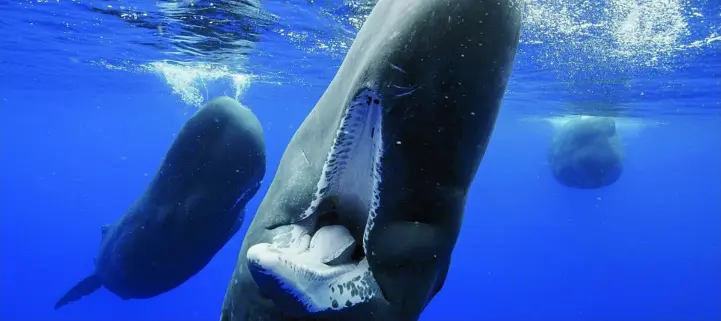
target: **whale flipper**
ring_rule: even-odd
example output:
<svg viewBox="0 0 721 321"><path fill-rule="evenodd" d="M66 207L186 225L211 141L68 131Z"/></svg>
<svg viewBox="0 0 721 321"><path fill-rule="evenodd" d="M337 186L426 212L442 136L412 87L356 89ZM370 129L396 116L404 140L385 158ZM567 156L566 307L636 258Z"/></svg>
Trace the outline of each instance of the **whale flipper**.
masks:
<svg viewBox="0 0 721 321"><path fill-rule="evenodd" d="M102 284L100 278L96 274L92 274L84 279L78 283L71 289L61 298L57 302L54 308L57 309L67 304L78 300L85 296L90 294L100 288Z"/></svg>

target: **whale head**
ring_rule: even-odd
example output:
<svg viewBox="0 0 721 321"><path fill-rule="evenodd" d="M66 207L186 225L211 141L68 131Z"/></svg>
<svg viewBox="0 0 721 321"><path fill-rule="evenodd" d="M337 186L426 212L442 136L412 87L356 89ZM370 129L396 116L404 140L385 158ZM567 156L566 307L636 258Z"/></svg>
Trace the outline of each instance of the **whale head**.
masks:
<svg viewBox="0 0 721 321"><path fill-rule="evenodd" d="M334 79L289 143L269 191L260 207L254 223L263 226L261 234L250 232L247 238L261 241L244 245L248 269L263 295L271 299L283 314L295 317L351 315L381 320L400 320L417 316L443 285L462 220L466 195L487 146L514 61L520 32L521 2L513 0L380 0L362 27Z"/></svg>

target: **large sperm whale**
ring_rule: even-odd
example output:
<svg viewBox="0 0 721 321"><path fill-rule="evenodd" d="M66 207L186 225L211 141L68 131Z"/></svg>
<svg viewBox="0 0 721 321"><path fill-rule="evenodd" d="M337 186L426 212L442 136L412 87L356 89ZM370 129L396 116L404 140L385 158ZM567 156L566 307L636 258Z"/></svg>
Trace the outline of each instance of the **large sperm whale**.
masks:
<svg viewBox="0 0 721 321"><path fill-rule="evenodd" d="M417 320L424 308L443 286L462 221L467 193L488 144L513 65L519 41L522 1L516 0L379 0L363 25L332 82L288 144L273 181L246 235L221 311L220 321L334 320L391 321Z"/></svg>

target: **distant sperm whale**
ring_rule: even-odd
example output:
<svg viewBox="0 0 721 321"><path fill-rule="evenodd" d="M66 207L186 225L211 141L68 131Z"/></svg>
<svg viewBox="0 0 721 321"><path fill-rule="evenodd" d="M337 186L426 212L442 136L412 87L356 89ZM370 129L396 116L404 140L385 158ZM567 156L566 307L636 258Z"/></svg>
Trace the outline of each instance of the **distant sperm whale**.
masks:
<svg viewBox="0 0 721 321"><path fill-rule="evenodd" d="M551 145L548 156L550 169L555 179L562 184L569 187L584 189L595 189L611 185L619 179L623 171L623 161L624 157L623 146L616 129L615 119L608 117L583 116L570 119L558 128Z"/></svg>
<svg viewBox="0 0 721 321"><path fill-rule="evenodd" d="M168 291L182 284L206 266L212 258L239 229L243 219L246 204L257 192L266 169L264 137L260 123L253 113L231 98L221 97L209 102L198 110L186 123L172 144L155 176L145 191L118 221L102 227L102 239L95 263L95 272L80 282L56 302L56 309L90 294L102 286L124 299L150 298Z"/></svg>

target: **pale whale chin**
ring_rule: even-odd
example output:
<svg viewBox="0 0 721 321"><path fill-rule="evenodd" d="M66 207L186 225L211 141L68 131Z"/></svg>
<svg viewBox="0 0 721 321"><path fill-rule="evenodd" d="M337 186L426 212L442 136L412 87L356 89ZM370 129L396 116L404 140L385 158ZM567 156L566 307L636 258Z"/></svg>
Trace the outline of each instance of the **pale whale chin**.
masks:
<svg viewBox="0 0 721 321"><path fill-rule="evenodd" d="M282 291L273 291L289 297L298 304L294 307L284 307L291 313L297 314L312 313L345 308L369 300L379 292L371 276L366 258L358 262L351 261L350 252L355 246L355 242L345 244L343 239L326 240L327 242L314 247L309 245L318 237L318 232L309 242L307 233L299 244L288 248L280 248L268 243L262 243L250 247L247 254L250 270L254 278L259 285L277 287ZM332 258L326 261L335 263L324 263L324 258ZM339 245L332 248L324 245Z"/></svg>
<svg viewBox="0 0 721 321"><path fill-rule="evenodd" d="M353 99L344 114L323 168L311 203L292 224L277 228L284 231L274 235L272 243L257 244L249 248L247 253L248 267L254 280L264 294L272 299L285 314L300 316L326 311L339 310L382 297L381 291L371 272L365 255L351 257L361 243L364 255L367 251L367 237L373 228L379 202L380 170L382 153L381 106L380 100L374 92L366 89ZM339 224L321 225L318 218L323 215L320 204L332 199L338 216L343 216L345 222L355 222L362 227L365 222L362 239L355 240L347 228Z"/></svg>

